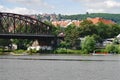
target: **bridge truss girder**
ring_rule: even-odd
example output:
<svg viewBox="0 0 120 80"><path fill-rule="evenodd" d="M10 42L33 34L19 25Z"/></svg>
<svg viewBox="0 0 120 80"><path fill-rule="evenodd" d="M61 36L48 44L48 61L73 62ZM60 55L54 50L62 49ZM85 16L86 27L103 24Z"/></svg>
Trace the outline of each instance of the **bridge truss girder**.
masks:
<svg viewBox="0 0 120 80"><path fill-rule="evenodd" d="M46 34L52 34L52 26L46 24L36 19L29 16L17 14L11 13L6 13L0 12L0 34L32 34L39 35L43 34L41 35Z"/></svg>

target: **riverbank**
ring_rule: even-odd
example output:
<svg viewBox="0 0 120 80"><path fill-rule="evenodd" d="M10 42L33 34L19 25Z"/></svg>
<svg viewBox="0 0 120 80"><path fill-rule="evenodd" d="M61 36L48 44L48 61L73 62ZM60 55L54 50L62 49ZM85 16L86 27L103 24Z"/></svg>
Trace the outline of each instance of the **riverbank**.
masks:
<svg viewBox="0 0 120 80"><path fill-rule="evenodd" d="M1 56L45 56L43 55L49 56L47 55L51 56L55 55L56 56L60 56L58 55L63 56L70 56L68 55L75 56L73 55L78 56L91 56L91 54L73 54L75 53L71 54L64 54L66 53L62 54L64 53L60 54L50 53L40 53L32 54L32 55L28 53L22 53L18 54L18 53L11 52L7 53L9 52L1 54L0 55Z"/></svg>
<svg viewBox="0 0 120 80"><path fill-rule="evenodd" d="M22 54L22 56L18 55L20 56L16 55L18 56L14 55L15 56L11 55L7 56L3 55L5 56L0 56L0 59L4 59L17 60L33 60L48 61L116 61L120 60L119 56L120 58L120 55L105 56L93 56L87 55L89 56L85 55L87 56L79 55L75 55L61 54L43 54L41 55L37 56L39 55L34 55L30 56L30 55L23 56ZM112 56L112 60L111 58Z"/></svg>
<svg viewBox="0 0 120 80"><path fill-rule="evenodd" d="M39 56L37 57L42 56L120 56L120 54L114 54L110 55L112 54L108 55L99 55L85 54L73 54L75 53L71 54L61 54L47 53L38 53L30 55L29 53L24 53L18 54L11 52L9 53L5 53L2 55L0 55L1 56L19 56L17 57L22 56Z"/></svg>
<svg viewBox="0 0 120 80"><path fill-rule="evenodd" d="M100 54L100 55L96 53L92 53L86 54L81 53L81 50L67 50L59 51L55 52L57 51L53 51L46 53L48 52L31 52L23 50L15 50L17 51L7 52L0 52L0 56L2 55L6 55L10 56L8 55L13 56L37 56L48 55L52 56L53 55L57 55L55 56L60 55L66 56L71 55L75 56L73 55L78 56L103 56L115 55L119 55L117 54L110 54L108 53L107 55L105 54Z"/></svg>
<svg viewBox="0 0 120 80"><path fill-rule="evenodd" d="M76 55L80 56L78 55L83 56L89 56L94 55L94 56L98 55L102 56L102 55L106 56L107 55L115 55L118 53L109 53L103 50L97 50L96 54L95 52L93 53L89 53L85 51L81 50L68 49L64 48L59 48L53 51L49 51L43 50L44 51L39 50L41 51L33 50L28 50L30 51L26 50L20 50L6 51L8 50L4 51L2 51L1 50L0 55L6 55L19 56L25 56L29 55L27 56L32 55L38 55L36 56L43 55L54 55L52 54L57 55Z"/></svg>

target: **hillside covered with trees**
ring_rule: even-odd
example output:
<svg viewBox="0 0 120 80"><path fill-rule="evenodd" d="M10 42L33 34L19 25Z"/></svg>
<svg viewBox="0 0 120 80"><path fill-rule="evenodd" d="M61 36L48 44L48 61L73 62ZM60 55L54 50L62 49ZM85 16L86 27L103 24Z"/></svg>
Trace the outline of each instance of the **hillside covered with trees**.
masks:
<svg viewBox="0 0 120 80"><path fill-rule="evenodd" d="M83 14L71 15L63 15L59 16L61 15L57 16L61 19L65 19L78 20L83 20L89 17L92 18L99 17L109 20L111 20L119 24L120 24L120 14L116 14L104 13L85 13L87 14Z"/></svg>

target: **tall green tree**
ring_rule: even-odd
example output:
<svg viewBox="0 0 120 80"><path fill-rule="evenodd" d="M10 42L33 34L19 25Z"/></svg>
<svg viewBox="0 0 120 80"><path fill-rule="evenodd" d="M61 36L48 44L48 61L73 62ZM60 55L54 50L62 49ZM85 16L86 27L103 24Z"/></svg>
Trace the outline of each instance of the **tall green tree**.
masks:
<svg viewBox="0 0 120 80"><path fill-rule="evenodd" d="M83 51L86 51L88 53L93 52L93 51L95 48L96 40L95 42L94 37L88 36L87 36L86 35L85 40L82 41L82 46L81 46Z"/></svg>
<svg viewBox="0 0 120 80"><path fill-rule="evenodd" d="M68 45L69 44L70 47L75 47L76 43L77 39L78 41L79 35L79 31L77 27L73 24L69 25L65 30L65 41Z"/></svg>
<svg viewBox="0 0 120 80"><path fill-rule="evenodd" d="M103 39L109 38L108 37L108 32L109 26L101 22L97 24L96 27L97 35L98 35Z"/></svg>
<svg viewBox="0 0 120 80"><path fill-rule="evenodd" d="M81 23L79 28L80 36L84 37L84 36L96 34L96 32L95 25L89 20L83 20L83 22Z"/></svg>
<svg viewBox="0 0 120 80"><path fill-rule="evenodd" d="M114 25L109 25L109 27L107 31L107 36L111 38L117 36L120 32L120 25L116 24L112 24Z"/></svg>

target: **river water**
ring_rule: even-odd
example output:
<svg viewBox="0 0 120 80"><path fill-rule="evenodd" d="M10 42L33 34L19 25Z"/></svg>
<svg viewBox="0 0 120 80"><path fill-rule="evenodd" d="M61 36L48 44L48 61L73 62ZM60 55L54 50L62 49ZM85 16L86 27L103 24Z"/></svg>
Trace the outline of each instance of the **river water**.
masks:
<svg viewBox="0 0 120 80"><path fill-rule="evenodd" d="M120 57L119 55L109 56L79 56L61 55L42 55L40 56L0 56L0 80L120 80Z"/></svg>

